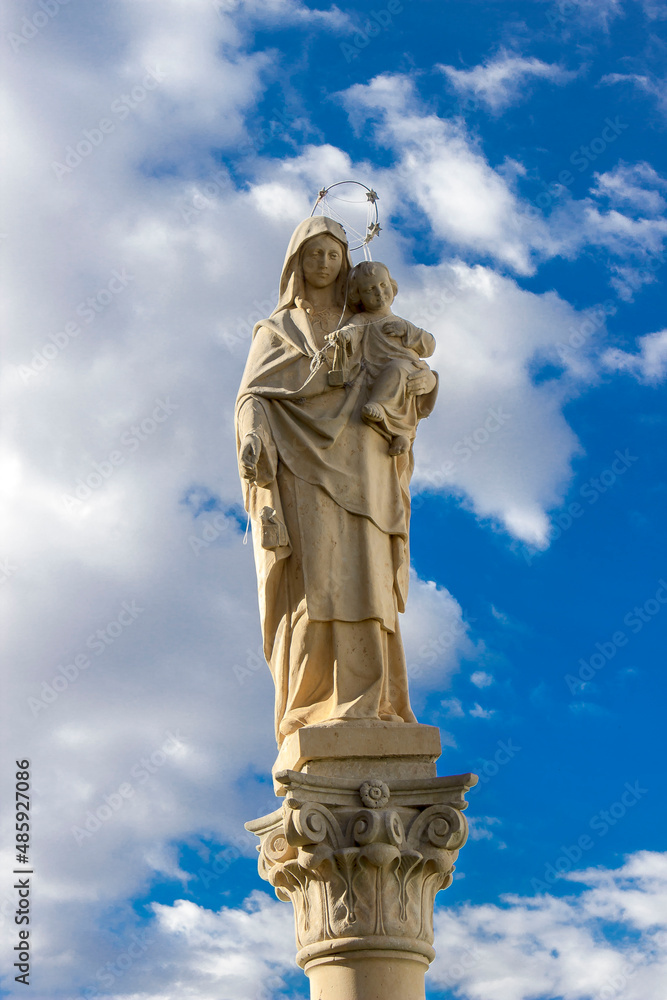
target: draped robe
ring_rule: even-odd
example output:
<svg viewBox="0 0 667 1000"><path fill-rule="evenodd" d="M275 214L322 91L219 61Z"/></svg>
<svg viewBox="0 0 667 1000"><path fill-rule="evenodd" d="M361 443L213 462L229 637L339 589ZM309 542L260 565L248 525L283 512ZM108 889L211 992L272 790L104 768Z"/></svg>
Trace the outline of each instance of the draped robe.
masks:
<svg viewBox="0 0 667 1000"><path fill-rule="evenodd" d="M278 743L301 726L332 719L416 721L409 703L406 665L397 613L404 611L409 579L409 483L413 467L412 451L396 457L388 456L386 439L361 420L361 409L368 398L368 376L361 356L351 359L344 386L329 386L325 363L312 375L311 362L319 347L306 310L291 304L256 326L237 402L236 426L239 449L249 432L262 442L255 483L244 482L244 500L251 519L265 655L276 687L275 722ZM421 417L431 412L436 391L418 397Z"/></svg>

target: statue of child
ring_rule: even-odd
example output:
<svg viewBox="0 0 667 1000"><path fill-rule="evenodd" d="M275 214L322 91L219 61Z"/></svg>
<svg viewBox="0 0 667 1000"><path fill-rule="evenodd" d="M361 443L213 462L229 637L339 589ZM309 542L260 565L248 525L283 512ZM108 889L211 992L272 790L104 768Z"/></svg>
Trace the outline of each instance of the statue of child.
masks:
<svg viewBox="0 0 667 1000"><path fill-rule="evenodd" d="M389 439L389 454L397 456L408 451L415 437L419 417L415 397L408 387L408 377L418 371L430 368L421 358L433 356L436 341L431 334L396 316L391 308L398 287L385 264L364 260L350 271L348 282L348 303L359 311L348 324L329 337L353 353L359 346L370 377L370 387L367 400L362 409L362 419Z"/></svg>

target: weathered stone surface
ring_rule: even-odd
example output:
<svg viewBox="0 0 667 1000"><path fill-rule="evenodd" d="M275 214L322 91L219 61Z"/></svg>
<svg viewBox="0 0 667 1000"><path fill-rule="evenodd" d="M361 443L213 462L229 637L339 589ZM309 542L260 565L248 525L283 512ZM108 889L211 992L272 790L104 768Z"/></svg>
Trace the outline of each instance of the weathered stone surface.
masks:
<svg viewBox="0 0 667 1000"><path fill-rule="evenodd" d="M436 893L450 884L456 858L467 837L465 792L478 780L471 774L448 777L396 778L389 783L376 776L371 766L363 783L356 777L319 775L288 770L275 774L284 791L284 804L273 813L246 825L260 838L259 874L273 885L279 899L293 902L299 963L307 972L312 961L364 952L368 961L379 952L403 955L425 967L433 958L433 906Z"/></svg>
<svg viewBox="0 0 667 1000"><path fill-rule="evenodd" d="M282 745L273 769L275 791L278 796L284 794L284 787L276 779L277 773L284 770L302 770L307 773L336 776L344 772L348 778L358 777L360 784L368 772L370 760L376 775L385 779L436 776L436 762L441 752L440 734L437 727L415 723L397 724L361 720L357 722L328 722L302 728L287 738Z"/></svg>
<svg viewBox="0 0 667 1000"><path fill-rule="evenodd" d="M352 269L344 229L336 221L320 216L302 221L290 240L281 277L279 302L271 315L256 325L237 402L236 421L239 468L251 523L265 654L276 686L275 725L278 745L300 728L331 720L416 723L409 701L407 668L398 619L406 604L409 578L410 479L413 467L412 445L419 421L433 412L439 379L422 358L433 354L433 336L391 313L397 286L383 265L363 263Z"/></svg>

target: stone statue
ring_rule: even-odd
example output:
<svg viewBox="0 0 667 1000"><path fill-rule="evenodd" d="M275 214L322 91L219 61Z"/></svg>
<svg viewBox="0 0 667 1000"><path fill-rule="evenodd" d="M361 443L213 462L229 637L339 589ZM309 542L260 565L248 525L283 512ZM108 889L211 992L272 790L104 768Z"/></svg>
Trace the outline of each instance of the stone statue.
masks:
<svg viewBox="0 0 667 1000"><path fill-rule="evenodd" d="M433 353L433 337L390 312L396 286L384 265L369 263L352 268L344 229L336 222L321 215L301 222L290 239L280 282L279 302L271 316L256 325L237 403L236 418L238 453L246 507L251 519L265 655L276 685L275 722L278 744L301 727L333 720L366 723L416 723L409 701L406 664L397 615L405 609L409 574L409 485L413 467L412 445L418 420L429 415L436 401L437 377L421 359Z"/></svg>
<svg viewBox="0 0 667 1000"><path fill-rule="evenodd" d="M389 438L389 455L398 455L407 452L414 440L418 421L422 413L422 401L407 389L410 377L418 371L430 370L421 358L430 357L435 349L435 341L432 335L393 315L391 305L398 289L386 266L380 262L364 261L351 270L348 281L348 302L359 310L348 325L332 335L351 352L353 344L362 350L369 381L368 398L361 411L363 419Z"/></svg>

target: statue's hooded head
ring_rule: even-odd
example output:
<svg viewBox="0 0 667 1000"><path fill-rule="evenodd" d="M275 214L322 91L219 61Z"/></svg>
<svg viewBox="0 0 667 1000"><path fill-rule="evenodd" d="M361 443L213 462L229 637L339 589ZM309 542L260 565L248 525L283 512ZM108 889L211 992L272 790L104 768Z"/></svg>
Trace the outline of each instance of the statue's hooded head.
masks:
<svg viewBox="0 0 667 1000"><path fill-rule="evenodd" d="M336 305L342 309L345 301L345 290L349 271L352 266L345 231L339 223L324 216L316 216L305 220L299 224L292 235L287 250L280 281L279 301L272 315L282 310L295 306L297 299L305 300L305 281L302 264L302 258L305 246L310 239L323 235L331 236L340 244L342 253L342 264L336 283L334 292Z"/></svg>

